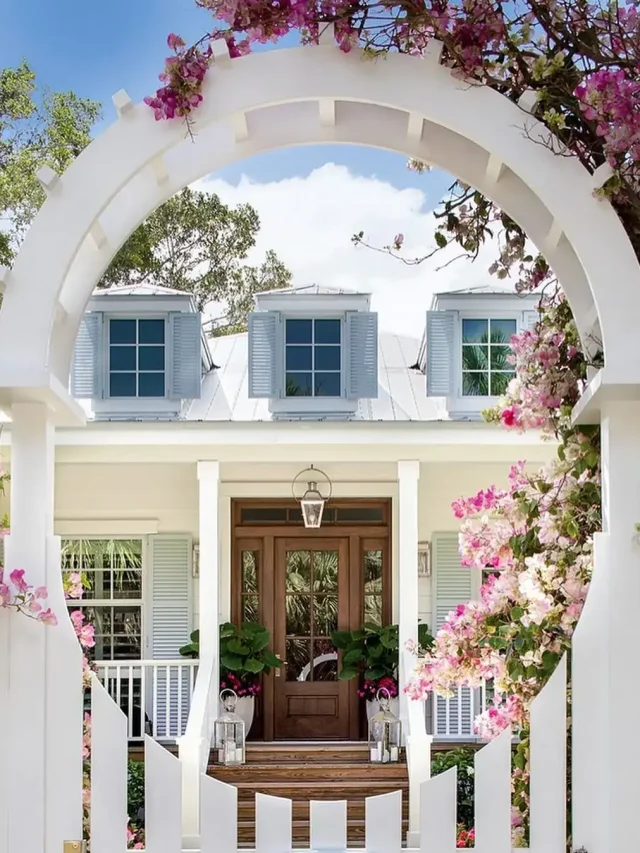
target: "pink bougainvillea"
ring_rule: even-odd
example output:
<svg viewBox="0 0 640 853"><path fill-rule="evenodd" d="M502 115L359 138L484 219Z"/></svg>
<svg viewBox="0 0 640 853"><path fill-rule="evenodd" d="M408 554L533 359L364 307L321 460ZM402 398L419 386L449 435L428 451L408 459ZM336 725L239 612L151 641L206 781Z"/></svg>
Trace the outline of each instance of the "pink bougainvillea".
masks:
<svg viewBox="0 0 640 853"><path fill-rule="evenodd" d="M57 619L51 607L44 607L48 594L45 587L39 587L35 588L25 580L25 571L21 569L16 569L12 571L7 579L4 574L4 570L0 566L0 607L20 613L41 622L46 625L57 625Z"/></svg>

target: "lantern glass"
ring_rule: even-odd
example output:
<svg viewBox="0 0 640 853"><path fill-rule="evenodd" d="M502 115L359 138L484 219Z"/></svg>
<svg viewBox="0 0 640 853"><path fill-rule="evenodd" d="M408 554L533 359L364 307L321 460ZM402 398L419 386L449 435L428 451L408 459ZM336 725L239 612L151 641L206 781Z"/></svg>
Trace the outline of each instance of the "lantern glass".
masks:
<svg viewBox="0 0 640 853"><path fill-rule="evenodd" d="M305 528L320 528L321 526L323 511L325 502L321 496L309 496L305 495L301 501L301 509Z"/></svg>
<svg viewBox="0 0 640 853"><path fill-rule="evenodd" d="M237 696L233 690L225 690L219 695L224 711L214 723L214 748L217 763L226 766L239 766L245 764L245 726L243 720L234 712L237 701Z"/></svg>
<svg viewBox="0 0 640 853"><path fill-rule="evenodd" d="M369 720L369 755L371 763L396 763L400 761L402 729L401 722L389 709L390 695L386 690L380 689L376 697L381 710Z"/></svg>

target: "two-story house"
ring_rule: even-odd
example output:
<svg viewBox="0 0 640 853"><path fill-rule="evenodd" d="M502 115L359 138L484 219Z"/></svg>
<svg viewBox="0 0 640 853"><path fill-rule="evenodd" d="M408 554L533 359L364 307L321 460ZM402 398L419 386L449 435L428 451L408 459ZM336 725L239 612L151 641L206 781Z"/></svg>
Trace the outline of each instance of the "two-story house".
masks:
<svg viewBox="0 0 640 853"><path fill-rule="evenodd" d="M399 623L401 641L414 634L418 618L436 630L452 607L475 596L481 578L460 565L451 501L495 482L504 483L510 465L523 458L534 465L550 459L553 449L533 434L516 435L482 422L480 413L504 391L512 370L507 360L509 336L535 322L537 298L483 288L435 295L422 340L388 332L370 294L333 290L315 285L259 294L246 333L207 339L200 317L188 293L144 285L95 292L78 333L70 390L86 409L89 426L57 430L55 525L63 541L63 569L80 568L92 583L80 604L96 627L95 659L102 677L128 714L130 735L139 738L145 725L158 739L173 740L185 731L197 662L178 656L194 627L215 636L221 621L257 620L267 627L284 667L265 678L251 735L262 740L359 740L366 732L356 683L338 681L338 655L329 647L332 630L359 628L365 619L383 624ZM470 740L479 697L462 688L452 700L440 700L428 723L436 738ZM315 481L325 503L319 527L305 523L300 500Z"/></svg>

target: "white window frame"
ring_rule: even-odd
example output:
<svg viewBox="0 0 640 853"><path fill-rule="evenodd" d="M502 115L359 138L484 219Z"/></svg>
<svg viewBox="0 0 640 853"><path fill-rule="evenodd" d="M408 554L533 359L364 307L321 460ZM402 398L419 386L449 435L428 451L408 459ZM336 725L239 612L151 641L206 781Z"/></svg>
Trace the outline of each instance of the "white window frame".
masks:
<svg viewBox="0 0 640 853"><path fill-rule="evenodd" d="M346 349L347 345L346 336L346 318L344 314L324 314L320 312L307 312L303 313L281 313L281 325L282 331L279 344L280 348L280 375L279 379L280 397L285 400L328 401L334 401L346 398ZM335 396L298 396L294 395L286 396L286 353L287 349L286 336L286 328L287 320L309 320L313 323L317 320L340 320L340 394ZM312 358L315 345L312 332L312 344L300 344L300 346L312 346ZM312 364L311 374L313 379L315 372Z"/></svg>
<svg viewBox="0 0 640 853"><path fill-rule="evenodd" d="M463 349L462 332L464 320L511 320L515 322L515 334L521 333L523 326L522 312L496 311L466 311L460 312L457 325L456 354L456 371L457 395L460 399L476 401L494 401L501 395L463 395L463 361L462 357ZM489 361L487 374L491 372Z"/></svg>
<svg viewBox="0 0 640 853"><path fill-rule="evenodd" d="M147 659L151 641L149 633L150 618L149 620L151 585L149 581L149 541L148 536L132 535L105 535L93 534L91 535L66 535L61 537L62 544L66 541L119 541L136 540L141 542L141 569L142 591L141 598L131 599L118 599L114 598L106 599L83 598L66 600L68 610L89 607L139 606L141 616L140 647L140 661ZM61 563L61 571L65 571ZM97 661L105 660L99 657Z"/></svg>
<svg viewBox="0 0 640 853"><path fill-rule="evenodd" d="M160 401L167 400L169 395L170 357L171 350L170 331L171 327L168 314L155 312L147 314L113 313L103 315L104 331L103 337L104 343L104 369L103 386L105 390L104 399L130 405L131 401L135 401L135 408L156 404ZM164 340L164 394L160 396L149 397L145 396L111 396L110 391L110 320L135 320L136 324L140 320L163 320L165 329ZM136 385L139 371L136 366ZM136 352L141 344L136 342Z"/></svg>

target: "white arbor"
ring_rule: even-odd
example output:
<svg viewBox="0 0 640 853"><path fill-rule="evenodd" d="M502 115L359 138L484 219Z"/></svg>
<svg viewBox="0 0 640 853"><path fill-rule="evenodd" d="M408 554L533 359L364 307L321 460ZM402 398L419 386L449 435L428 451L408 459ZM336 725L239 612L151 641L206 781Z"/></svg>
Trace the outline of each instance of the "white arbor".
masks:
<svg viewBox="0 0 640 853"><path fill-rule="evenodd" d="M158 206L189 183L226 164L272 148L328 142L362 144L397 151L449 171L487 196L519 223L548 259L571 303L585 347L593 334L603 341L606 362L579 404L576 417L602 423L605 532L598 537L593 587L578 631L591 651L574 655L574 676L587 666L600 678L600 689L582 693L579 679L574 691L574 842L594 853L620 853L631 846L631 815L640 796L640 743L613 743L617 709L639 707L640 666L634 648L636 611L640 600L640 558L634 536L640 492L640 348L636 343L640 301L640 266L614 209L592 194L608 177L605 167L592 176L575 159L555 155L543 143L549 132L531 117L532 100L525 94L519 106L492 90L458 81L440 63L439 45L434 42L424 59L394 54L376 63L364 62L357 50L346 56L332 43L298 49L269 51L230 61L224 41L218 43L191 141L180 122L156 122L147 106L133 104L123 90L113 97L119 119L92 143L60 178L47 169L40 176L49 196L28 234L13 269L4 273L5 296L0 316L0 403L11 412L12 528L6 555L7 568L24 567L32 583L48 585L60 616L63 612L58 543L53 535L54 426L82 422L82 412L67 391L71 355L81 316L97 280L127 237ZM71 682L61 687L55 669L66 632L46 631L22 618L0 619L0 846L0 850L59 851L63 838L79 838L80 696Z"/></svg>

